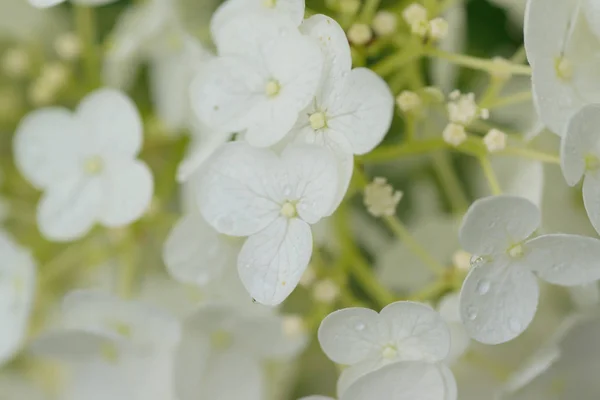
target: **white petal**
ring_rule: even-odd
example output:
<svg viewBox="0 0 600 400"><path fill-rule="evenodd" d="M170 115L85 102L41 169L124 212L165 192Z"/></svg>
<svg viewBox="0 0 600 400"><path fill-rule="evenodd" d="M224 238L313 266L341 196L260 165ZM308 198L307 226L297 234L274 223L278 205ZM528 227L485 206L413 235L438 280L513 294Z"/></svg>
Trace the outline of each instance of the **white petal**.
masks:
<svg viewBox="0 0 600 400"><path fill-rule="evenodd" d="M446 399L447 392L445 379L435 364L415 362L401 362L384 367L361 378L346 391L340 400L439 400Z"/></svg>
<svg viewBox="0 0 600 400"><path fill-rule="evenodd" d="M578 286L569 287L569 292L572 303L577 307L580 308L592 307L600 303L600 289L597 282L592 283Z"/></svg>
<svg viewBox="0 0 600 400"><path fill-rule="evenodd" d="M280 217L262 231L249 237L243 245L238 258L238 270L242 282L253 299L262 304L269 305L276 305L282 303L296 287L310 259L312 252L312 235L309 226L302 220L295 218L289 220Z"/></svg>
<svg viewBox="0 0 600 400"><path fill-rule="evenodd" d="M570 119L568 125L566 133L561 143L561 166L565 179L570 186L573 186L580 180L586 169L585 160L587 154L593 155L598 154L598 147L599 143L598 139L600 131L600 105L596 104L591 104L585 106Z"/></svg>
<svg viewBox="0 0 600 400"><path fill-rule="evenodd" d="M432 362L443 360L448 354L450 350L450 332L446 324L438 313L427 305L405 301L400 301L388 305L380 311L380 315L388 324L390 337L392 337L401 351L400 357L404 360L424 360Z"/></svg>
<svg viewBox="0 0 600 400"><path fill-rule="evenodd" d="M343 398L346 391L359 379L381 368L386 365L390 364L390 361L379 357L380 358L368 359L357 364L352 365L344 369L340 374L337 384L336 390L339 398Z"/></svg>
<svg viewBox="0 0 600 400"><path fill-rule="evenodd" d="M190 154L179 164L177 172L177 179L180 183L189 180L204 164L221 146L229 141L232 135L228 134L224 134L220 132L212 132L209 134L204 136L199 144L191 149Z"/></svg>
<svg viewBox="0 0 600 400"><path fill-rule="evenodd" d="M477 341L488 344L499 344L510 340L521 334L531 322L537 309L539 290L535 277L523 263L512 261L505 257L500 256L493 260L482 261L471 269L462 286L460 298L460 309L462 320L469 335Z"/></svg>
<svg viewBox="0 0 600 400"><path fill-rule="evenodd" d="M78 361L89 359L100 354L105 346L111 345L111 341L109 337L92 332L87 332L79 330L61 330L59 331L49 332L36 339L31 345L30 350L36 355L45 357Z"/></svg>
<svg viewBox="0 0 600 400"><path fill-rule="evenodd" d="M582 192L585 209L592 225L597 232L600 232L600 171L591 171L586 173L583 182Z"/></svg>
<svg viewBox="0 0 600 400"><path fill-rule="evenodd" d="M67 177L59 184L54 185L45 192L38 205L37 220L40 231L47 239L59 241L71 241L84 236L89 231L100 216L102 204L102 186L99 178L78 175Z"/></svg>
<svg viewBox="0 0 600 400"><path fill-rule="evenodd" d="M224 234L234 236L246 236L259 232L275 220L279 215L280 209L279 200L273 191L275 185L273 173L281 169L281 163L274 154L268 150L254 148L244 142L232 142L221 147L214 157L207 162L207 169L201 177L198 192L199 209L206 221L218 231Z"/></svg>
<svg viewBox="0 0 600 400"><path fill-rule="evenodd" d="M445 392L444 400L456 400L458 396L458 392L457 383L453 373L445 364L438 364L439 371L442 376L444 380L445 386Z"/></svg>
<svg viewBox="0 0 600 400"><path fill-rule="evenodd" d="M349 73L341 85L339 91L335 90L331 95L332 99L327 100L328 106L327 114L332 116L326 121L329 129L345 134L350 143L355 154L364 154L376 147L383 139L390 127L393 115L394 107L393 95L384 80L367 68L356 68Z"/></svg>
<svg viewBox="0 0 600 400"><path fill-rule="evenodd" d="M373 339L378 337L379 317L378 313L370 309L362 308L346 308L334 312L328 315L322 322L318 331L318 336L319 342L324 353L333 361L339 364L351 365L356 364L366 359L369 355L379 351L382 343L374 342Z"/></svg>
<svg viewBox="0 0 600 400"><path fill-rule="evenodd" d="M80 167L80 160L79 156L81 143L79 139L82 134L82 127L68 110L59 108L47 108L28 114L21 122L15 134L13 148L16 164L22 174L35 186L39 189L45 188L54 183L61 181L70 173Z"/></svg>
<svg viewBox="0 0 600 400"><path fill-rule="evenodd" d="M338 192L335 182L338 182L338 168L333 154L327 149L317 146L292 144L283 151L281 157L285 166L288 187L283 187L283 194L290 200L297 199L297 211L301 218L311 224L318 222L321 218L329 214L333 203Z"/></svg>
<svg viewBox="0 0 600 400"><path fill-rule="evenodd" d="M102 210L99 216L99 221L104 225L108 227L120 227L131 223L141 217L148 208L152 199L154 184L152 173L148 167L144 162L137 160L132 161L120 162L113 165L108 165L106 173L102 174L101 183L102 187L103 199Z"/></svg>
<svg viewBox="0 0 600 400"><path fill-rule="evenodd" d="M252 29L248 30L244 26L240 26L240 22L243 23L249 14L257 14L258 10L263 18L270 18L275 20L288 19L291 25L299 26L304 17L305 3L301 0L279 0L275 2L275 7L269 8L263 0L227 0L213 14L210 25L212 37L220 51L226 46L231 36L231 28L234 26L239 29L244 34L256 34ZM255 24L256 29L264 29L264 24ZM246 18L240 19L240 16Z"/></svg>
<svg viewBox="0 0 600 400"><path fill-rule="evenodd" d="M189 215L180 219L170 233L165 243L163 251L163 259L171 276L180 282L198 285L205 285L221 276L225 268L235 263L235 247L207 224L200 215Z"/></svg>
<svg viewBox="0 0 600 400"><path fill-rule="evenodd" d="M595 0L583 0L582 2L584 14L587 19L590 28L594 33L598 37L600 37L600 3Z"/></svg>
<svg viewBox="0 0 600 400"><path fill-rule="evenodd" d="M300 27L300 32L318 42L324 56L323 77L322 85L327 85L336 84L346 76L351 69L352 63L350 47L345 32L335 20L327 16L321 14L317 14L305 19ZM321 88L320 91L324 93L330 92L331 88Z"/></svg>
<svg viewBox="0 0 600 400"><path fill-rule="evenodd" d="M264 94L264 86L269 79L275 79L281 87L279 94L272 98L266 98L259 107L255 109L248 115L246 139L251 145L262 147L270 146L278 142L293 128L299 113L313 100L321 79L323 64L323 55L316 43L296 32L284 36L262 51L266 52L263 61L269 75L261 89Z"/></svg>
<svg viewBox="0 0 600 400"><path fill-rule="evenodd" d="M0 331L0 366L10 359L17 353L26 337L30 313L32 308L36 286L36 278L35 263L28 251L21 248L9 238L0 232L0 277L0 320L2 324Z"/></svg>
<svg viewBox="0 0 600 400"><path fill-rule="evenodd" d="M198 118L211 129L227 132L233 132L240 131L246 128L246 121L248 114L254 113L259 100L264 98L266 79L259 67L250 60L235 56L227 56L213 59L207 62L192 82L190 89L192 107Z"/></svg>
<svg viewBox="0 0 600 400"><path fill-rule="evenodd" d="M66 0L29 0L29 3L35 7L41 8L45 8L54 6L59 4L65 1Z"/></svg>
<svg viewBox="0 0 600 400"><path fill-rule="evenodd" d="M532 239L526 243L525 257L524 262L541 278L553 284L568 286L582 285L600 279L600 240L591 237L563 234L549 234Z"/></svg>
<svg viewBox="0 0 600 400"><path fill-rule="evenodd" d="M512 245L519 243L528 237L539 227L541 218L539 209L528 200L520 197L505 195L500 195L479 199L472 204L463 219L459 234L461 244L466 251L476 255L486 255L498 252L504 252Z"/></svg>
<svg viewBox="0 0 600 400"><path fill-rule="evenodd" d="M110 294L92 290L75 290L66 295L62 304L62 309L65 325L70 329L81 330L98 334L138 346L143 349L153 349L159 347L169 348L177 343L181 335L179 323L175 318L159 309L137 302L124 300Z"/></svg>

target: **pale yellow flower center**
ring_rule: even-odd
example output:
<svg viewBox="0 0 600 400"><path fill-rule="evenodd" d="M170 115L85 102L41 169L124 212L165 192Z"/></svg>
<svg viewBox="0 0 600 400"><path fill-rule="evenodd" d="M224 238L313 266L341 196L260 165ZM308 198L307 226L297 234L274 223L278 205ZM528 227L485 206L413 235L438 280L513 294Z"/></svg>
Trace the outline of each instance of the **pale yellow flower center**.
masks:
<svg viewBox="0 0 600 400"><path fill-rule="evenodd" d="M311 126L313 130L318 130L326 127L327 126L327 122L325 113L319 111L310 115L309 119L310 123Z"/></svg>
<svg viewBox="0 0 600 400"><path fill-rule="evenodd" d="M99 174L103 169L104 168L103 161L100 156L91 156L86 160L84 164L84 168L85 172L91 175Z"/></svg>
<svg viewBox="0 0 600 400"><path fill-rule="evenodd" d="M265 87L265 92L268 97L274 97L278 95L280 91L281 87L278 81L273 79L272 79L267 82L267 83Z"/></svg>
<svg viewBox="0 0 600 400"><path fill-rule="evenodd" d="M287 218L293 218L297 216L297 212L296 207L292 202L287 201L281 206L280 213L281 215Z"/></svg>

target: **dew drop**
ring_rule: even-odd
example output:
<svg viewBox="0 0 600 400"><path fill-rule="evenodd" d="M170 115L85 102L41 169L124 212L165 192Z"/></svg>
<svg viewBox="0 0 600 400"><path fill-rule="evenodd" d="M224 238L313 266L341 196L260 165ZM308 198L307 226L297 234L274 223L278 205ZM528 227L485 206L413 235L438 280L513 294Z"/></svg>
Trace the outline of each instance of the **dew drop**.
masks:
<svg viewBox="0 0 600 400"><path fill-rule="evenodd" d="M355 325L355 329L358 331L361 331L365 329L366 325L364 323L360 322Z"/></svg>
<svg viewBox="0 0 600 400"><path fill-rule="evenodd" d="M482 279L477 285L476 289L478 294L480 295L484 295L488 293L490 289L491 285L491 284L488 280Z"/></svg>
<svg viewBox="0 0 600 400"><path fill-rule="evenodd" d="M483 258L481 256L473 255L470 259L470 263L472 268L477 266L481 264L483 262Z"/></svg>
<svg viewBox="0 0 600 400"><path fill-rule="evenodd" d="M477 311L474 306L470 306L467 308L467 312L466 314L468 319L471 321L475 320L477 317Z"/></svg>
<svg viewBox="0 0 600 400"><path fill-rule="evenodd" d="M517 332L521 331L521 323L515 318L510 318L509 321L509 327L513 332Z"/></svg>
<svg viewBox="0 0 600 400"><path fill-rule="evenodd" d="M291 193L291 187L286 185L283 190L284 197L285 196L289 196Z"/></svg>

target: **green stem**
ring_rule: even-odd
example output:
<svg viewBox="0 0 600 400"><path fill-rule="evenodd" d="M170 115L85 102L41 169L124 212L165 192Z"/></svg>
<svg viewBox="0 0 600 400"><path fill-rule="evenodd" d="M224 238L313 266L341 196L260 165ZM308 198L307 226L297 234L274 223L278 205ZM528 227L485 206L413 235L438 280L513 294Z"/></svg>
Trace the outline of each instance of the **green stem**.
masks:
<svg viewBox="0 0 600 400"><path fill-rule="evenodd" d="M395 145L382 146L359 158L360 162L384 162L408 156L423 154L448 147L447 143L442 139L437 139L421 140Z"/></svg>
<svg viewBox="0 0 600 400"><path fill-rule="evenodd" d="M446 194L450 203L453 212L457 213L461 213L467 210L469 203L467 198L462 188L462 185L455 171L448 153L443 151L432 152L433 167Z"/></svg>
<svg viewBox="0 0 600 400"><path fill-rule="evenodd" d="M399 239L417 256L438 276L445 274L446 268L433 258L429 254L413 237L408 230L396 216L386 216L383 220L396 236Z"/></svg>
<svg viewBox="0 0 600 400"><path fill-rule="evenodd" d="M422 50L409 45L404 50L385 58L371 67L372 70L381 76L387 76L403 67L422 56L423 54Z"/></svg>
<svg viewBox="0 0 600 400"><path fill-rule="evenodd" d="M531 149L515 147L509 147L497 153L498 155L515 156L519 156L530 159L552 164L560 164L560 159L558 155L550 154Z"/></svg>
<svg viewBox="0 0 600 400"><path fill-rule="evenodd" d="M365 23L369 24L372 20L379 6L380 2L380 0L366 0L363 7L361 11L360 20Z"/></svg>
<svg viewBox="0 0 600 400"><path fill-rule="evenodd" d="M96 27L93 7L76 4L74 5L75 23L78 35L82 45L82 57L84 65L86 80L89 89L94 89L100 86L100 65L99 54L96 41Z"/></svg>
<svg viewBox="0 0 600 400"><path fill-rule="evenodd" d="M478 159L480 163L493 195L498 195L502 194L502 191L494 171L488 157L486 156L479 156Z"/></svg>
<svg viewBox="0 0 600 400"><path fill-rule="evenodd" d="M447 52L436 48L428 48L426 54L431 57L436 57L444 59L461 66L474 69L486 71L492 73L500 68L496 62L488 59L479 58L461 54ZM525 65L510 64L500 67L515 75L524 75L528 76L531 75L531 68Z"/></svg>
<svg viewBox="0 0 600 400"><path fill-rule="evenodd" d="M530 101L532 97L531 91L526 91L524 92L520 92L512 95L499 98L491 102L490 103L487 108L491 109L500 108L523 102Z"/></svg>

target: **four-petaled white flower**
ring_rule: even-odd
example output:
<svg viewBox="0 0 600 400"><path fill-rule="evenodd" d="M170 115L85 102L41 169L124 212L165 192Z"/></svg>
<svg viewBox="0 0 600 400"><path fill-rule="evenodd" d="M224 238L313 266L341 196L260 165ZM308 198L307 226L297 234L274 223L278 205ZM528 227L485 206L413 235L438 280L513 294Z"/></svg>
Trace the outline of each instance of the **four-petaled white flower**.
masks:
<svg viewBox="0 0 600 400"><path fill-rule="evenodd" d="M591 223L596 230L600 233L600 206L599 202L600 196L600 104L591 104L584 107L573 116L569 121L566 133L561 142L561 166L567 185L574 186L583 178L583 185L582 189L584 205Z"/></svg>
<svg viewBox="0 0 600 400"><path fill-rule="evenodd" d="M12 358L20 348L27 333L29 317L33 302L35 290L36 272L35 262L29 252L17 244L4 232L0 231L0 323L1 327L0 344L0 366Z"/></svg>
<svg viewBox="0 0 600 400"><path fill-rule="evenodd" d="M242 248L238 258L238 269L242 282L252 297L261 304L274 305L281 303L297 285L309 261L312 251L312 236L310 226L318 221L329 213L336 194L337 168L335 159L328 150L321 147L308 145L290 145L278 156L270 150L255 148L244 142L233 142L225 145L209 160L206 171L199 180L198 193L199 208L206 221L221 233L233 236L249 236Z"/></svg>
<svg viewBox="0 0 600 400"><path fill-rule="evenodd" d="M247 310L235 308L220 304L208 304L189 316L184 322L182 339L177 348L174 367L175 384L179 400L194 400L199 398L227 400L247 399L252 400L262 400L267 398L265 380L264 362L268 360L286 360L298 353L306 344L306 336L300 331L291 331L286 328L285 318L271 313L251 313Z"/></svg>
<svg viewBox="0 0 600 400"><path fill-rule="evenodd" d="M281 140L295 124L299 113L312 101L320 82L323 64L323 57L318 45L309 38L300 34L297 27L285 18L275 18L260 14L251 14L232 20L219 31L221 40L217 41L219 57L207 62L191 86L192 106L200 120L210 128L225 132L244 132L246 140L254 146L263 147L271 146Z"/></svg>
<svg viewBox="0 0 600 400"><path fill-rule="evenodd" d="M17 131L14 140L14 152L17 165L22 174L38 189L45 190L38 206L38 225L43 235L52 240L63 241L73 240L84 236L96 222L108 227L120 227L135 221L146 211L153 195L153 177L147 165L136 158L142 146L142 123L134 103L121 92L108 89L101 89L92 93L82 100L74 113L64 108L51 107L35 111L24 118Z"/></svg>
<svg viewBox="0 0 600 400"><path fill-rule="evenodd" d="M600 279L600 240L583 236L564 234L550 234L530 238L541 223L540 210L528 200L517 196L501 195L480 199L474 202L465 215L459 234L462 247L474 255L473 266L463 284L460 297L460 307L461 317L470 336L483 343L496 344L511 340L523 332L533 319L537 308L539 290L535 275L552 284L567 286L579 285Z"/></svg>
<svg viewBox="0 0 600 400"><path fill-rule="evenodd" d="M456 399L456 384L452 373L443 362L450 352L450 331L439 314L426 305L412 302L395 302L383 308L380 313L364 308L349 308L336 311L326 317L321 324L318 333L319 341L324 352L333 362L350 366L342 372L338 384L338 396L345 400L352 397L353 385L360 378L389 364L400 363L402 374L398 374L396 388L385 398L397 398L390 394L400 394L404 389L415 398L450 400ZM418 390L413 387L415 379L405 379L403 373L427 375L428 385L419 385Z"/></svg>
<svg viewBox="0 0 600 400"><path fill-rule="evenodd" d="M351 69L351 58L350 47L343 30L336 21L323 15L316 15L304 21L300 28L301 32L320 45L324 60L323 73L320 85L312 101L300 114L290 134L297 142L315 143L329 148L338 159L339 169L339 188L337 198L333 206L334 210L343 198L349 184L353 169L353 154L364 154L370 151L380 143L390 127L393 115L394 105L393 95L385 82L371 70L364 68Z"/></svg>
<svg viewBox="0 0 600 400"><path fill-rule="evenodd" d="M527 56L532 68L532 86L535 105L542 122L556 134L563 136L566 125L573 113L586 104L600 102L600 70L598 60L600 52L600 41L593 32L593 27L585 18L582 5L586 1L552 1L550 8L547 0L531 0L527 2L524 36Z"/></svg>

